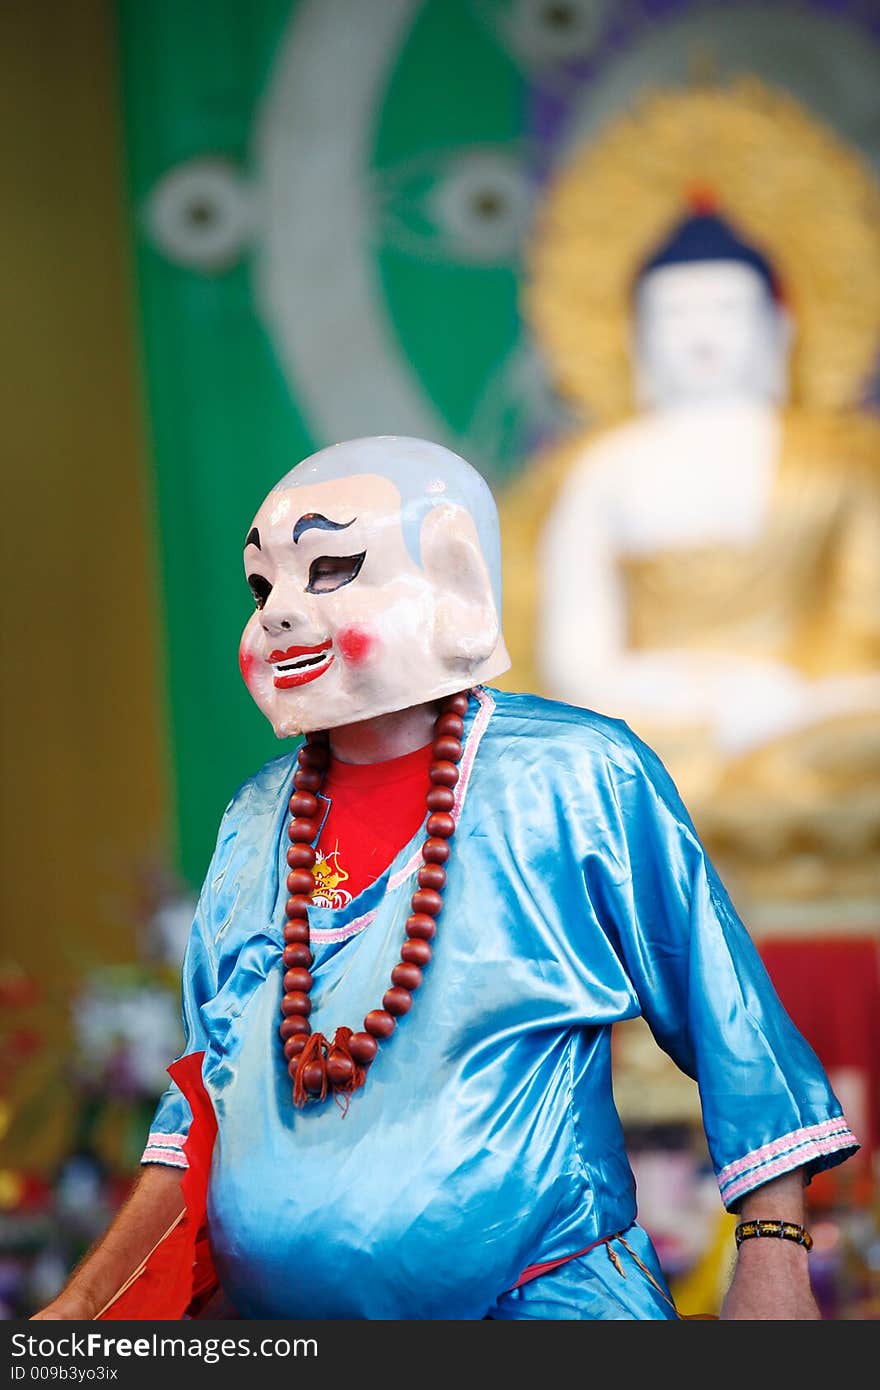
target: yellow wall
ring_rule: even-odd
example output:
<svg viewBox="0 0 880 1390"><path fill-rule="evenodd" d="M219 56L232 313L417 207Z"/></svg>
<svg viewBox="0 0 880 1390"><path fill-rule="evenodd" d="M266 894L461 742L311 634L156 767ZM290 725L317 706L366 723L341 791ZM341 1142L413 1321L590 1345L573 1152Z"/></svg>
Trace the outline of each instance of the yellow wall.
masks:
<svg viewBox="0 0 880 1390"><path fill-rule="evenodd" d="M164 677L159 667L148 467L137 379L133 295L127 249L112 6L99 0L19 0L4 7L0 25L0 87L5 151L3 213L0 225L3 537L2 641L3 645L0 870L5 1003L0 1036L19 1023L37 1021L55 1045L51 1056L20 1067L6 1162L45 1157L53 1145L48 1126L37 1122L39 1094L54 1083L68 1034L65 1001L81 967L93 960L127 961L134 957L138 875L165 852ZM44 995L38 1010L13 1009L9 1000L10 962L35 976Z"/></svg>

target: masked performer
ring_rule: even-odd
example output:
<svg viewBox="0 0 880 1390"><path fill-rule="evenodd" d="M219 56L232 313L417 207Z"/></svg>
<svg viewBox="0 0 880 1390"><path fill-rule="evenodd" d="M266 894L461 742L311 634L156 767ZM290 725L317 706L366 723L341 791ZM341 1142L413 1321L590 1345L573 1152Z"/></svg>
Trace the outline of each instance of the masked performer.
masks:
<svg viewBox="0 0 880 1390"><path fill-rule="evenodd" d="M42 1317L178 1317L197 1314L218 1284L233 1316L258 1319L663 1319L677 1317L656 1255L637 1219L635 1187L612 1094L611 1027L642 1014L661 1047L699 1084L704 1126L724 1205L745 1220L723 1318L813 1318L803 1184L858 1149L816 1056L789 1020L662 764L624 723L586 710L488 686L509 664L501 630L497 509L485 481L457 455L425 441L385 436L339 444L302 461L268 495L245 538L245 572L257 606L240 644L242 676L278 735L298 742L241 786L225 810L182 970L187 1049L158 1108L137 1188L106 1236Z"/></svg>

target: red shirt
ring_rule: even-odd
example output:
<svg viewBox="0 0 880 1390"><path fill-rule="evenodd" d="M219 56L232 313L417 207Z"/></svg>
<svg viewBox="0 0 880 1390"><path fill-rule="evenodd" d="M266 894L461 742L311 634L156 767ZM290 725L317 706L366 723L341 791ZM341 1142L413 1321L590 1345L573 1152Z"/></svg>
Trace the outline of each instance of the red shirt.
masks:
<svg viewBox="0 0 880 1390"><path fill-rule="evenodd" d="M354 764L331 758L321 793L330 799L331 806L318 840L318 859L314 868L317 884L313 900L317 906L342 907L377 879L424 822L427 815L426 802L433 745L429 743L410 753L378 763Z"/></svg>

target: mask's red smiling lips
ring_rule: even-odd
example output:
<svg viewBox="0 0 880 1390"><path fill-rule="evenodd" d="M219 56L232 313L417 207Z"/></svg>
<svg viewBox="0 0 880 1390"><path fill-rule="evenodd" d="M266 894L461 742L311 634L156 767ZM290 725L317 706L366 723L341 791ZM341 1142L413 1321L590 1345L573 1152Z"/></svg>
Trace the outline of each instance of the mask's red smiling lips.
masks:
<svg viewBox="0 0 880 1390"><path fill-rule="evenodd" d="M283 650L277 649L270 652L267 662L275 667L274 686L278 689L290 689L312 681L325 672L333 662L332 639L327 639L324 643L312 646L295 645Z"/></svg>

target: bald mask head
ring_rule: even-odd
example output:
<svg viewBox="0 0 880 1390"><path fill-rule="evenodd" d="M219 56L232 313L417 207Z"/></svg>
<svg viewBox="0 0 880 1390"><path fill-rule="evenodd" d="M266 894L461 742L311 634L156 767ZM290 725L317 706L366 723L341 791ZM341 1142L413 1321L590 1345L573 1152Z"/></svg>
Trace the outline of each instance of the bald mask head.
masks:
<svg viewBox="0 0 880 1390"><path fill-rule="evenodd" d="M487 483L466 461L443 446L393 435L342 442L304 459L275 486L254 517L244 545L245 572L257 606L244 631L240 648L241 672L252 695L280 738L351 723L421 704L500 675L511 665L500 630L500 547L497 510Z"/></svg>

